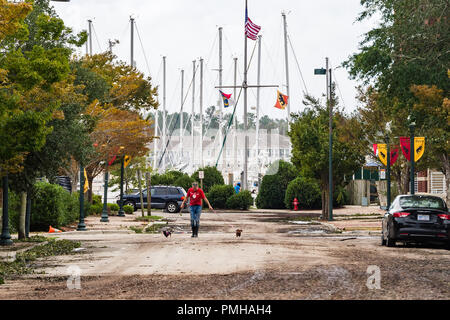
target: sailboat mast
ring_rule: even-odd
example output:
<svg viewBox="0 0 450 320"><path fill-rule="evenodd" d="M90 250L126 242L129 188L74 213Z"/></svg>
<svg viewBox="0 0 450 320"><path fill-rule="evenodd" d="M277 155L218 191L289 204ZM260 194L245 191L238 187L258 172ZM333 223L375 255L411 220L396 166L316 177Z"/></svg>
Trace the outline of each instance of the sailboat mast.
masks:
<svg viewBox="0 0 450 320"><path fill-rule="evenodd" d="M196 62L194 59L193 64L193 70L192 91L192 104L191 125L191 137L192 143L191 156L191 163L194 168L195 166L195 147L194 132L194 128L195 108L195 88L196 68Z"/></svg>
<svg viewBox="0 0 450 320"><path fill-rule="evenodd" d="M162 145L163 145L162 149L163 151L166 147L166 56L163 56L163 117L162 122L163 120L162 133L163 138L162 141ZM163 155L162 164L162 168L164 173L166 166L165 155Z"/></svg>
<svg viewBox="0 0 450 320"><path fill-rule="evenodd" d="M222 86L223 82L223 71L222 50L223 50L222 43L222 31L222 27L219 27L219 82L219 86ZM220 93L219 94L219 111L220 109L219 118L219 143L222 144L223 142L223 106L222 99ZM222 172L224 172L226 168L226 143L223 147L222 157L223 163L222 168ZM219 149L223 146L219 145Z"/></svg>
<svg viewBox="0 0 450 320"><path fill-rule="evenodd" d="M237 133L238 127L237 122L238 122L236 113L233 120L234 124L234 136L233 155L233 159L234 163L233 168L233 172L238 169L237 162L237 152L238 146ZM237 102L237 67L238 59L236 56L234 59L234 92L233 94L234 98L236 104Z"/></svg>
<svg viewBox="0 0 450 320"><path fill-rule="evenodd" d="M133 68L135 66L134 59L134 18L130 17L131 29L131 53L130 58L131 62L130 64Z"/></svg>
<svg viewBox="0 0 450 320"><path fill-rule="evenodd" d="M181 99L180 104L181 102L180 121L180 137L179 146L180 158L180 162L182 161L183 157L183 125L184 121L183 116L184 93L184 71L182 68L181 73Z"/></svg>
<svg viewBox="0 0 450 320"><path fill-rule="evenodd" d="M285 55L285 65L286 71L285 69L286 77L286 93L289 98L290 98L289 85L289 69L288 48L288 39L287 28L286 15L284 12L282 13L284 28L284 35ZM290 104L291 99L289 99L289 101L287 105L287 120L289 126L290 118L290 108L291 102Z"/></svg>
<svg viewBox="0 0 450 320"><path fill-rule="evenodd" d="M205 167L204 166L203 151L203 60L204 59L200 58L200 150L201 162L200 160L201 168Z"/></svg>
<svg viewBox="0 0 450 320"><path fill-rule="evenodd" d="M87 54L88 52L91 57L93 52L92 47L92 20L88 20L89 36L89 53L87 50Z"/></svg>

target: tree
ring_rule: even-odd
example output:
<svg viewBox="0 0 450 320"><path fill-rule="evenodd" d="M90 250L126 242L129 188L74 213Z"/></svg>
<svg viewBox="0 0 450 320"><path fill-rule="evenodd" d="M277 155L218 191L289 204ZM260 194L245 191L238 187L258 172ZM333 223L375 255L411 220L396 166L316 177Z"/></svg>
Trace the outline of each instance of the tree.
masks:
<svg viewBox="0 0 450 320"><path fill-rule="evenodd" d="M417 123L416 135L424 135L428 141L427 148L442 138L441 130L433 130L436 123L427 120L427 114L421 113L415 106L418 100L415 89L417 85L434 86L442 91L442 96L447 98L450 87L447 72L450 55L450 27L446 13L448 9L448 1L444 0L361 0L364 9L357 20L362 21L371 17L375 14L381 15L381 23L375 28L366 33L357 53L353 54L344 64L349 71L352 77L361 81L365 88L361 90L361 101L366 104L362 117L366 124L366 128L371 130L371 136L377 139L369 142L377 143L383 134L382 130L387 122L392 122L392 137L409 135L407 117L411 116ZM394 176L399 180L401 192L405 194L408 190L409 167L402 158L393 169ZM424 160L418 163L418 171L432 164ZM445 168L447 159L441 156L441 164L433 164L438 168ZM376 116L382 114L382 119Z"/></svg>
<svg viewBox="0 0 450 320"><path fill-rule="evenodd" d="M224 184L224 180L222 175L220 171L215 167L211 166L206 166L208 167L200 168L191 175L191 178L200 183L199 175L199 171L204 171L203 188L204 193L208 193L211 187L215 185L222 185Z"/></svg>
<svg viewBox="0 0 450 320"><path fill-rule="evenodd" d="M328 178L329 170L329 115L328 108L320 104L320 101L310 96L306 96L304 103L306 107L304 111L297 114L293 114L289 135L291 139L292 147L292 162L298 169L302 176L316 178L320 183L322 194L322 219L328 219L329 187L329 182ZM335 106L333 113L333 188L343 183L344 177L350 175L364 164L365 158L365 149L369 143L360 137L364 137L362 127L356 115L350 116L345 115L336 107L337 103L333 86L331 103Z"/></svg>

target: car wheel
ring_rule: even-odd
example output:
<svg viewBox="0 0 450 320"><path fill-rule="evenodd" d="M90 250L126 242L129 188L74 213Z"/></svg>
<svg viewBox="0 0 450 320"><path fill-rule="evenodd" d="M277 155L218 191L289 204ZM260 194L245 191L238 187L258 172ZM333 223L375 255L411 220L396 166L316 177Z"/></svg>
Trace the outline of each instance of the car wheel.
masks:
<svg viewBox="0 0 450 320"><path fill-rule="evenodd" d="M396 240L392 238L391 233L391 229L388 224L387 231L387 236L386 243L387 247L395 247L396 243Z"/></svg>
<svg viewBox="0 0 450 320"><path fill-rule="evenodd" d="M166 211L169 213L174 213L178 212L179 208L178 209L178 204L174 202L169 202L166 206Z"/></svg>
<svg viewBox="0 0 450 320"><path fill-rule="evenodd" d="M127 206L132 206L134 211L138 210L137 209L135 203L131 201L126 201L125 203L124 201L124 206L129 205Z"/></svg>

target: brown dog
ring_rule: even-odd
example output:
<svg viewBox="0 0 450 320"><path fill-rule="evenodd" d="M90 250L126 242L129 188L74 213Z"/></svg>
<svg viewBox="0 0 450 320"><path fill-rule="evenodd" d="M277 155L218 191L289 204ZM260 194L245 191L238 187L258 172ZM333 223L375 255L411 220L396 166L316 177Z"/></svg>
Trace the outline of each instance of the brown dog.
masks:
<svg viewBox="0 0 450 320"><path fill-rule="evenodd" d="M242 229L237 229L236 232L236 237L241 237L241 235L243 231Z"/></svg>

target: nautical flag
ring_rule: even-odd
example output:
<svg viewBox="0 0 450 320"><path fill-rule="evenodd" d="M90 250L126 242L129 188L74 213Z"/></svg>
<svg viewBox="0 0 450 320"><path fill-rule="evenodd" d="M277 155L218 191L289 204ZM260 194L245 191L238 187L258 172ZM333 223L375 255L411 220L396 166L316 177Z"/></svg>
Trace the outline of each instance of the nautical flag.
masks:
<svg viewBox="0 0 450 320"><path fill-rule="evenodd" d="M253 23L249 17L248 16L248 11L246 7L245 18L245 32L246 36L252 40L257 40L257 36L261 28L261 27Z"/></svg>
<svg viewBox="0 0 450 320"><path fill-rule="evenodd" d="M131 156L127 155L125 155L124 160L124 168L126 168L129 164L131 160Z"/></svg>
<svg viewBox="0 0 450 320"><path fill-rule="evenodd" d="M285 95L284 95L279 91L277 91L277 101L275 106L276 108L284 110L286 107L287 106L289 97Z"/></svg>
<svg viewBox="0 0 450 320"><path fill-rule="evenodd" d="M86 193L89 189L89 184L87 174L86 169L84 169L84 180L85 178L84 187L84 193Z"/></svg>
<svg viewBox="0 0 450 320"><path fill-rule="evenodd" d="M220 90L219 91L221 95L223 100L224 106L226 108L230 106L230 101L232 94L226 94Z"/></svg>

